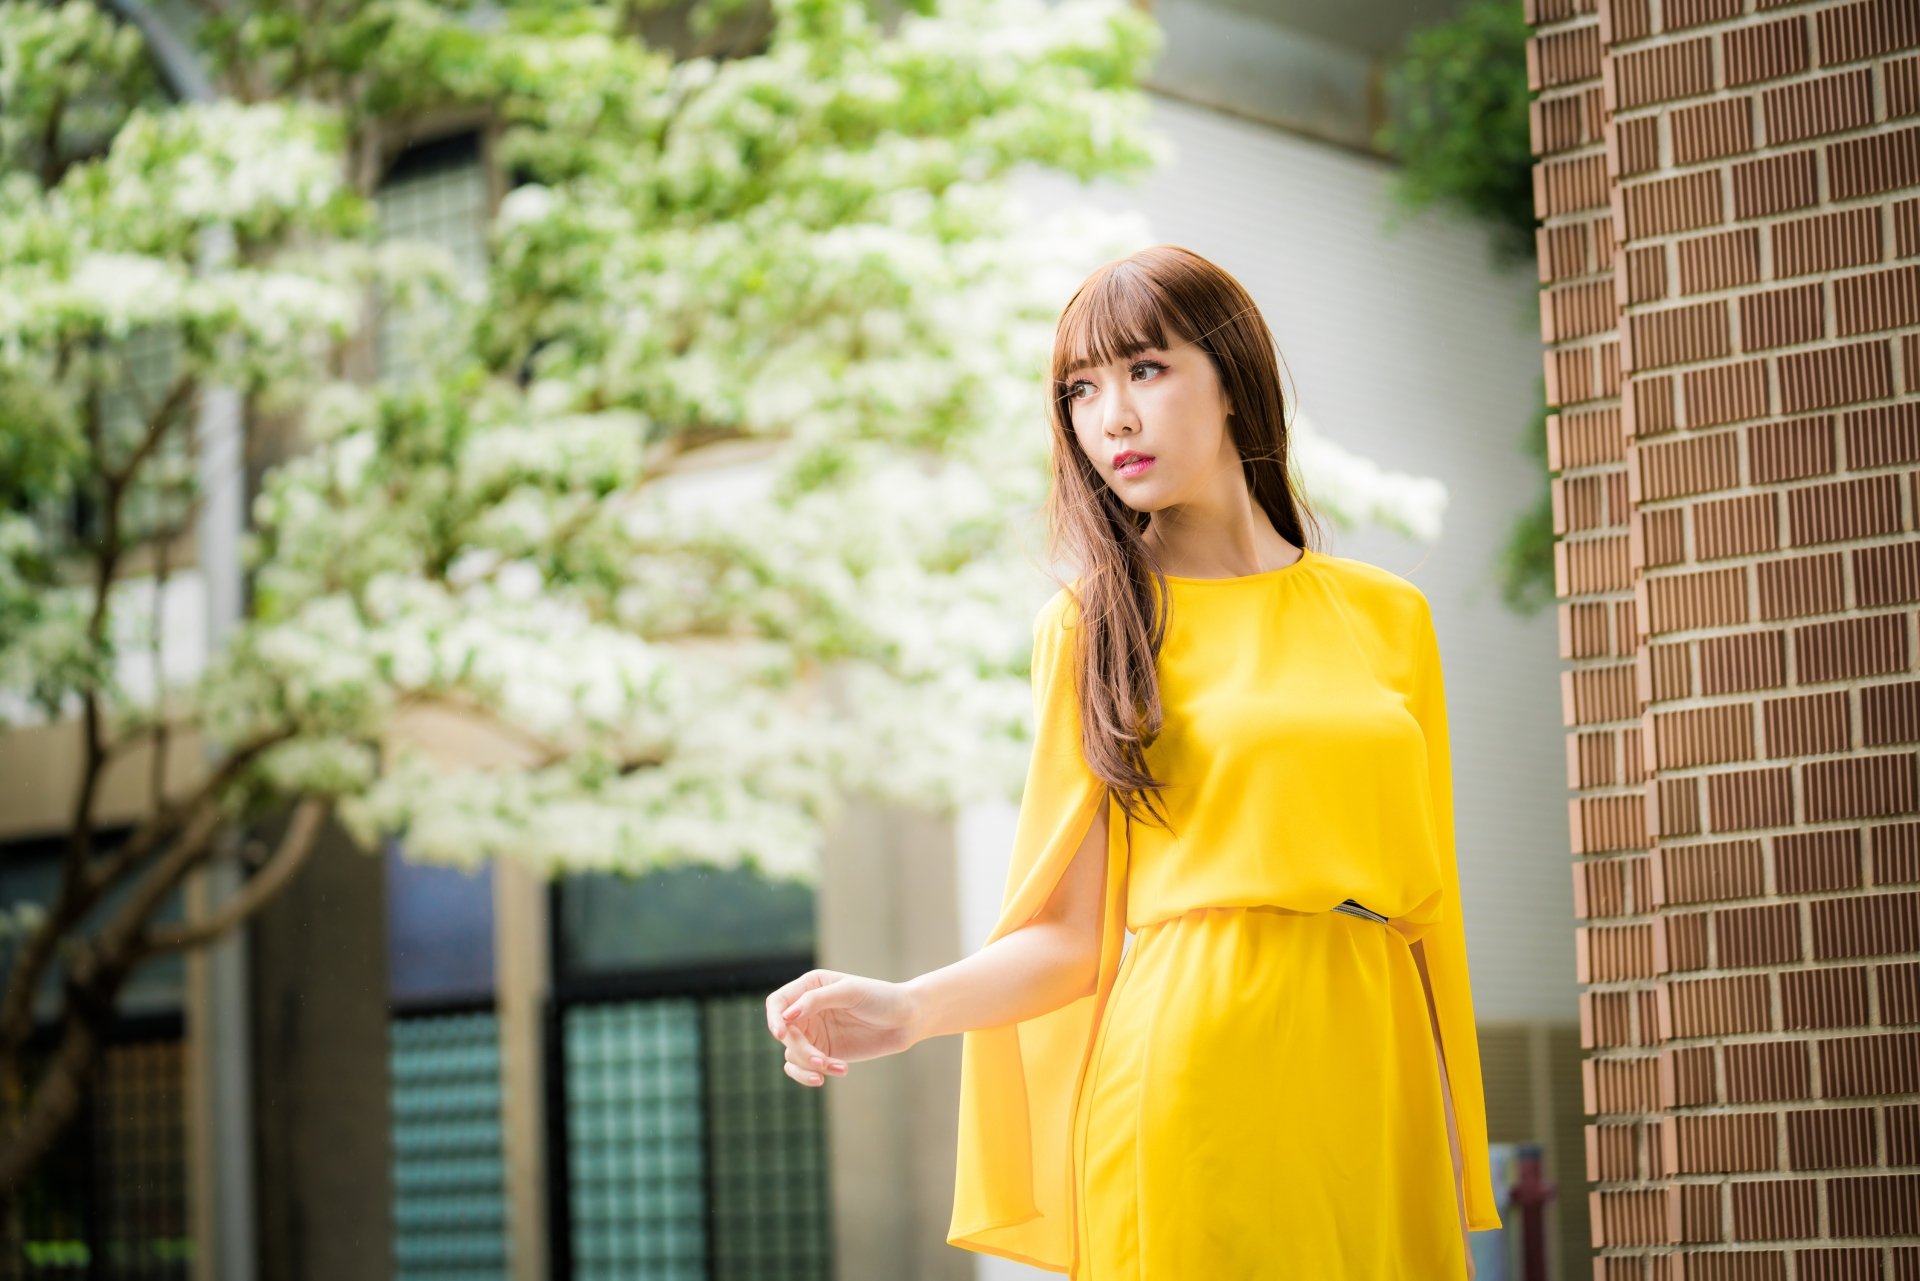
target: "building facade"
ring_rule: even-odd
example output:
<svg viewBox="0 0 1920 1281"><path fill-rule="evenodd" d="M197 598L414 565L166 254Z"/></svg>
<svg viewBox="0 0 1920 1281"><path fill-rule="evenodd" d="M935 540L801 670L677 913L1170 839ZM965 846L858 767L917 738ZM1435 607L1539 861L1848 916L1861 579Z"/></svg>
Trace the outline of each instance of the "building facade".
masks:
<svg viewBox="0 0 1920 1281"><path fill-rule="evenodd" d="M1920 791L1920 683L1914 679L1920 547L1914 536L1920 471L1920 9L1908 0L1805 4L1730 0L1529 0L1541 303L1558 533L1559 613L1576 901L1586 1147L1596 1278L1793 1277L1895 1278L1920 1274Z"/></svg>

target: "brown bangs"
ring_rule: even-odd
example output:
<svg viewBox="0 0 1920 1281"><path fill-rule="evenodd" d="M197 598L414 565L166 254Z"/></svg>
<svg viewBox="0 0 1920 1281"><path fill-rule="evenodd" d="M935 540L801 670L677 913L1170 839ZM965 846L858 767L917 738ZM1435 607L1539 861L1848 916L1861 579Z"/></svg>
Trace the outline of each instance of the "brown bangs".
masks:
<svg viewBox="0 0 1920 1281"><path fill-rule="evenodd" d="M1052 377L1056 396L1065 396L1068 374L1084 368L1131 357L1150 348L1168 349L1176 340L1163 321L1171 302L1153 288L1153 282L1143 271L1116 269L1121 264L1112 264L1088 280L1065 308L1058 323L1052 363Z"/></svg>

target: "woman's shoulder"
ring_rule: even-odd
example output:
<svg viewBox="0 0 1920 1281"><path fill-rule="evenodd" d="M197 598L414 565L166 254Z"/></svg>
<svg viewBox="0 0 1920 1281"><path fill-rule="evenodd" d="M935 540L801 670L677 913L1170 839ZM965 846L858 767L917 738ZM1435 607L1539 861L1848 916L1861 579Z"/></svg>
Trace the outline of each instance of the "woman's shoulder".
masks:
<svg viewBox="0 0 1920 1281"><path fill-rule="evenodd" d="M1357 559L1321 553L1319 557L1322 569L1340 581L1348 600L1385 621L1398 624L1418 618L1430 610L1430 603L1423 589L1411 580L1381 566Z"/></svg>
<svg viewBox="0 0 1920 1281"><path fill-rule="evenodd" d="M1033 628L1036 638L1043 633L1058 633L1072 626L1078 615L1078 590L1081 580L1078 576L1058 587L1039 607L1034 617Z"/></svg>

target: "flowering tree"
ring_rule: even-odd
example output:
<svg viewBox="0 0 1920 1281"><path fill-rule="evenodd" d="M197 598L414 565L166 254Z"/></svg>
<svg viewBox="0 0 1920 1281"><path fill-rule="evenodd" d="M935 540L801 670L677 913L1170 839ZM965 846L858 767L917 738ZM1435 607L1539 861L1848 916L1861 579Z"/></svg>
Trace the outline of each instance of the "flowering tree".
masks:
<svg viewBox="0 0 1920 1281"><path fill-rule="evenodd" d="M1006 791L1021 765L1024 639L1008 514L1038 496L1035 378L1050 305L1133 228L1026 214L1009 195L1009 172L1032 163L1090 177L1149 165L1134 77L1156 38L1145 17L1103 1L958 0L882 23L853 0L779 0L747 56L673 58L638 39L639 6L525 2L485 16L398 0L235 3L210 4L197 37L227 96L201 105L158 101L136 33L86 5L0 4L0 419L0 685L47 717L78 717L86 748L60 894L17 928L0 1015L0 1197L16 1185L75 1112L118 990L145 957L203 942L244 918L296 869L329 814L368 846L397 831L411 857L459 862L511 854L546 868L748 861L773 875L805 875L843 788L935 803ZM293 424L302 448L267 478L252 510L250 616L191 681L129 681L129 636L157 637L167 549L197 518L198 407L212 387L237 389L253 423ZM397 141L422 118L460 108L485 114L501 162L524 181L497 217L487 278L466 281L443 255L375 239L371 197ZM100 849L93 816L101 771L117 754L188 726L221 747L221 760L182 794L156 775L154 813L123 843ZM294 821L242 893L211 920L157 926L159 904L214 853L222 826L292 804ZM410 743L409 718L431 710L462 715L518 749L513 769L447 768ZM398 378L349 376L377 294L431 316ZM59 1045L30 1093L21 1068L38 982L57 961L65 972ZM687 21L716 40L751 30L752 20L699 4ZM701 494L719 456L747 466L720 506ZM130 344L164 348L162 386L131 368ZM115 894L120 907L94 929L80 923ZM224 260L206 259L214 228L232 238Z"/></svg>
<svg viewBox="0 0 1920 1281"><path fill-rule="evenodd" d="M225 96L208 104L158 101L136 35L87 4L0 3L0 688L42 717L77 717L86 746L59 894L33 916L12 916L17 945L0 1000L0 1199L19 1183L76 1111L118 992L143 959L204 943L244 919L296 870L330 816L368 848L395 832L412 858L462 864L513 856L547 871L702 861L805 877L843 794L943 805L1014 792L1026 760L1028 605L1015 600L1046 475L1041 374L1056 309L1090 266L1148 239L1137 221L1023 207L1009 179L1027 164L1087 177L1141 174L1159 157L1134 80L1159 41L1150 20L1116 0L931 0L883 24L860 0L775 0L765 14L700 0L682 14L695 38L753 43L750 53L669 55L638 37L651 5L519 0L476 13L409 0L208 0L196 36ZM201 504L199 410L216 387L240 393L247 423L296 433L300 448L266 475L251 511L249 615L190 679L129 680L137 645L158 645L170 539L191 529ZM480 115L499 163L519 180L494 217L484 278L467 279L443 253L377 238L371 198L400 139L451 109ZM155 774L153 813L123 842L102 849L94 814L101 770L132 744L164 745L185 725L219 747L219 761L183 790ZM154 913L189 873L221 854L221 829L291 806L292 822L238 895L207 919L161 926ZM37 987L56 961L64 971L58 1047L29 1092L21 1063ZM375 297L422 319L390 377L364 377ZM417 725L454 716L499 747L486 767L429 756ZM1339 504L1371 511L1381 479L1349 467ZM136 341L163 351L158 379L126 357Z"/></svg>

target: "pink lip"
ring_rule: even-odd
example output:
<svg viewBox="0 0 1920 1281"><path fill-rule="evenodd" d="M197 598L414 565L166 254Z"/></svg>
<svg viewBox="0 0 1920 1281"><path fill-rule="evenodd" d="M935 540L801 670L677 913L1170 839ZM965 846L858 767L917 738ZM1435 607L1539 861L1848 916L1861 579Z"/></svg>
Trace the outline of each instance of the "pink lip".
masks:
<svg viewBox="0 0 1920 1281"><path fill-rule="evenodd" d="M1153 456L1134 453L1118 455L1114 470L1119 475L1126 477L1134 477L1142 474L1152 466L1155 460Z"/></svg>

